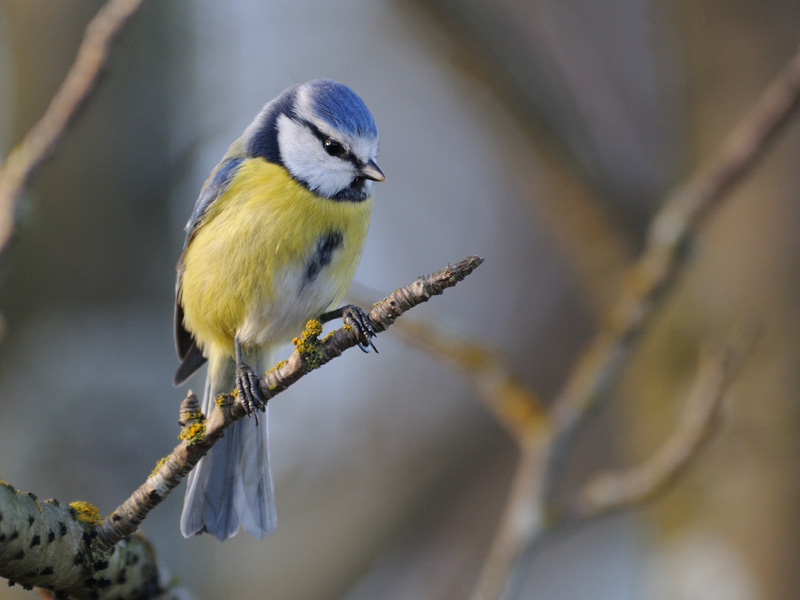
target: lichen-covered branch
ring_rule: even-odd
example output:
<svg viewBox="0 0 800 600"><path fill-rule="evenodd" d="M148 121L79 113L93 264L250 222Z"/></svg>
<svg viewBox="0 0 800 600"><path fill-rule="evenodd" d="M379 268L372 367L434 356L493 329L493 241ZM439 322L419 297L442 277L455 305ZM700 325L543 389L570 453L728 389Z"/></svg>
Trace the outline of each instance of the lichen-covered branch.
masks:
<svg viewBox="0 0 800 600"><path fill-rule="evenodd" d="M102 549L109 552L121 540L133 533L151 510L167 497L222 435L230 424L247 416L241 399L231 394L218 396L215 407L209 416L201 414L196 396L190 393L181 405L181 442L170 455L160 461L151 475L126 501L104 520L97 530L98 545ZM296 348L288 360L281 362L263 376L260 381L261 396L268 400L289 387L311 371L325 364L359 343L358 333L346 325L322 339L317 338L322 329L318 321L310 321L304 332L294 341ZM377 332L386 330L405 312L454 286L475 270L483 261L481 257L471 256L459 262L429 275L420 277L413 282L392 292L389 296L374 304L369 314Z"/></svg>
<svg viewBox="0 0 800 600"><path fill-rule="evenodd" d="M442 294L444 290L455 285L476 269L484 261L480 256L469 256L461 261L429 275L420 277L413 282L394 291L388 296L375 304L369 314L377 332L387 329L403 314L415 306L430 299L432 296ZM323 339L317 353L311 348L293 353L287 362L268 372L261 378L261 391L265 398L269 398L282 391L309 371L328 362L341 354L345 350L359 344L357 333L348 327L342 327Z"/></svg>
<svg viewBox="0 0 800 600"><path fill-rule="evenodd" d="M133 598L173 598L170 585L160 580L152 547L140 536L132 536L109 552L104 552L99 548L95 529L101 520L97 510L87 503L81 502L63 505L53 500L40 501L32 494L18 491L3 482L0 486L0 575L8 580L10 585L18 584L28 589L36 587L76 599Z"/></svg>
<svg viewBox="0 0 800 600"><path fill-rule="evenodd" d="M63 134L69 123L89 96L107 59L110 46L115 37L139 7L143 0L109 0L98 12L87 26L75 60L68 73L40 120L32 127L20 143L14 147L0 167L0 253L6 247L13 230L15 201L35 169L48 157L54 145Z"/></svg>
<svg viewBox="0 0 800 600"><path fill-rule="evenodd" d="M93 506L82 502L64 506L53 500L41 502L33 495L19 492L7 484L0 484L0 576L27 588L37 587L74 598L170 598L180 592L161 581L152 548L136 531L149 512L168 496L222 435L230 424L247 416L241 399L233 394L219 395L211 415L202 415L196 396L190 392L181 405L181 441L171 454L160 461L145 482L115 511L103 520ZM296 350L291 357L266 374L260 382L264 397L269 399L311 371L359 343L356 332L346 326L319 340L320 327L318 321L311 321L302 335L295 340ZM461 281L483 262L480 257L469 257L459 263L418 279L375 304L369 314L377 331L385 330L407 311Z"/></svg>

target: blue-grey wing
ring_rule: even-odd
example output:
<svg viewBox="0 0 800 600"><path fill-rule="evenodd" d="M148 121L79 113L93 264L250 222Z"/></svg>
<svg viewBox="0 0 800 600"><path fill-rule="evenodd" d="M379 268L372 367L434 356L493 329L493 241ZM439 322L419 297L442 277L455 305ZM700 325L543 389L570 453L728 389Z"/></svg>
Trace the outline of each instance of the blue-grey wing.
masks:
<svg viewBox="0 0 800 600"><path fill-rule="evenodd" d="M241 155L230 158L224 159L207 179L202 188L186 227L186 236L183 248L177 266L177 273L174 318L174 333L176 348L180 360L180 364L174 378L174 385L181 384L206 362L191 333L183 326L183 311L180 301L181 280L183 256L190 241L203 222L209 208L227 188L244 159Z"/></svg>
<svg viewBox="0 0 800 600"><path fill-rule="evenodd" d="M241 155L222 161L206 181L202 188L186 226L186 239L184 245L184 250L201 224L208 209L227 188L244 159Z"/></svg>

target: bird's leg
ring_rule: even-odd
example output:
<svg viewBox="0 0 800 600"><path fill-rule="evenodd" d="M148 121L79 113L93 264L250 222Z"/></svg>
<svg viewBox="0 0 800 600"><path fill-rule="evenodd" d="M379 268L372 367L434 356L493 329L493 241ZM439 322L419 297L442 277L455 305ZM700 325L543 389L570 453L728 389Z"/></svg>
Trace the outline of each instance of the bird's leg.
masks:
<svg viewBox="0 0 800 600"><path fill-rule="evenodd" d="M323 314L318 318L323 324L335 319L342 318L344 324L349 326L355 329L359 338L359 348L366 353L372 348L377 353L379 353L373 342L372 338L376 337L376 332L368 313L360 307L353 305L346 305Z"/></svg>
<svg viewBox="0 0 800 600"><path fill-rule="evenodd" d="M235 345L236 363L235 377L237 390L242 396L243 404L248 416L254 415L256 424L258 424L257 410L261 410L265 407L265 403L260 395L259 388L258 377L251 367L244 362L243 354L241 344L237 336L234 341Z"/></svg>

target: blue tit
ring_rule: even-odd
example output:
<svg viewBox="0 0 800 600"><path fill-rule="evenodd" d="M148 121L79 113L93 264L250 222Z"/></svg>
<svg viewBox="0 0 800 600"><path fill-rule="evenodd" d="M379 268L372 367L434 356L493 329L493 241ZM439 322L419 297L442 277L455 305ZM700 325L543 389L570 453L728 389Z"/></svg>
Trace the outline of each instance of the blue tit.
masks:
<svg viewBox="0 0 800 600"><path fill-rule="evenodd" d="M206 531L222 540L234 535L240 527L259 538L275 530L276 516L268 450L268 414L257 417L262 404L257 385L258 373L272 366L273 351L299 333L310 318L326 320L342 317L357 329L367 351L374 333L366 313L352 306L336 309L351 283L362 252L373 204L373 182L386 179L376 163L378 133L374 118L361 98L345 85L323 78L292 87L264 106L240 138L233 143L203 185L186 228L186 239L177 267L175 334L180 364L174 379L179 386L208 360L209 364L202 407L208 415L218 394L236 390L256 418L237 421L189 474L180 531L187 537Z"/></svg>

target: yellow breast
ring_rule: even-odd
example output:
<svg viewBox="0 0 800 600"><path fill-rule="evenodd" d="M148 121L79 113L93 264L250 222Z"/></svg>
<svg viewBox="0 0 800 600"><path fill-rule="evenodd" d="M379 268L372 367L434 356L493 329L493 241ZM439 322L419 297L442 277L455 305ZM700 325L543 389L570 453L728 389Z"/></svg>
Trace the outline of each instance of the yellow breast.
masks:
<svg viewBox="0 0 800 600"><path fill-rule="evenodd" d="M342 299L353 278L363 247L372 207L372 197L360 202L336 201L317 196L292 179L283 167L254 158L244 161L226 190L209 207L201 225L189 243L183 256L180 297L184 312L184 324L207 353L209 347L232 356L234 336L238 335L243 344L256 347L283 343L298 333L307 319L316 317Z"/></svg>

